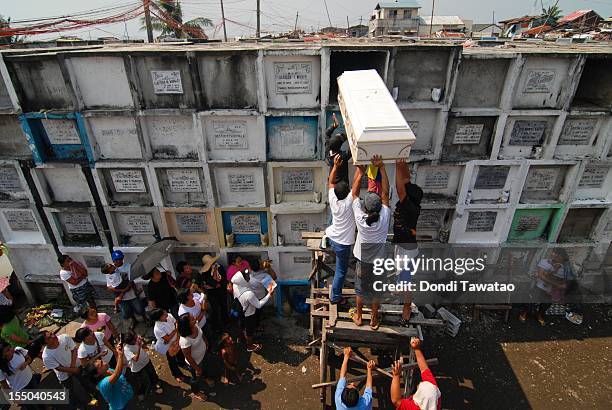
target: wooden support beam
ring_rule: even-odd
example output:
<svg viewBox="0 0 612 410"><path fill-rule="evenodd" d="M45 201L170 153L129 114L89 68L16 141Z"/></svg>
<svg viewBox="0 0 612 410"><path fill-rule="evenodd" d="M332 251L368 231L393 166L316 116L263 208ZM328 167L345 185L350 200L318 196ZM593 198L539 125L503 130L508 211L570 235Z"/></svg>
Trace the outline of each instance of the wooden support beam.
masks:
<svg viewBox="0 0 612 410"><path fill-rule="evenodd" d="M334 329L334 334L343 332L364 333L369 333L394 337L404 337L409 338L417 335L416 329L403 327L391 326L381 324L378 330L374 331L368 326L356 326L353 322L343 321L338 321L333 329Z"/></svg>
<svg viewBox="0 0 612 410"><path fill-rule="evenodd" d="M327 340L327 320L323 319L321 338L320 361L320 383L326 382L327 376L327 357L328 353ZM326 406L326 394L324 390L321 393L320 398L324 409Z"/></svg>
<svg viewBox="0 0 612 410"><path fill-rule="evenodd" d="M367 367L368 361L360 357L354 353L352 353L348 358L352 360L364 365L366 365L366 369ZM394 377L391 373L382 369L377 366L375 366L374 370L390 378ZM340 347L334 344L335 343L328 342L328 345L334 349L337 352L344 355L343 348Z"/></svg>
<svg viewBox="0 0 612 410"><path fill-rule="evenodd" d="M302 231L301 234L301 239L317 239L321 240L324 235L324 232L314 232Z"/></svg>
<svg viewBox="0 0 612 410"><path fill-rule="evenodd" d="M444 326L445 324L443 320L437 319L429 319L411 318L409 323L413 325L428 326ZM312 312L312 316L323 317L328 317L330 312L324 311L316 310ZM350 314L346 312L338 312L338 318L345 319L350 319ZM306 303L310 303L310 301L318 303L330 303L328 302L323 302L324 299L306 299ZM371 320L371 314L365 313L361 315L363 320Z"/></svg>

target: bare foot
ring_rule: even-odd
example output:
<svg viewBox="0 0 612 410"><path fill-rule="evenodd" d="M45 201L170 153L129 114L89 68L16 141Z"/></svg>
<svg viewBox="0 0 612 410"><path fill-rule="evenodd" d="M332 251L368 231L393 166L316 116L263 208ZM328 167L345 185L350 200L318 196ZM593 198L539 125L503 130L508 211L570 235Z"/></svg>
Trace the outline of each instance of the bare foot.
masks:
<svg viewBox="0 0 612 410"><path fill-rule="evenodd" d="M192 398L200 401L205 402L207 401L207 396L203 393L199 392L201 393L191 393L190 395Z"/></svg>
<svg viewBox="0 0 612 410"><path fill-rule="evenodd" d="M229 380L225 377L221 377L221 380L220 378L221 383L225 385L229 384Z"/></svg>

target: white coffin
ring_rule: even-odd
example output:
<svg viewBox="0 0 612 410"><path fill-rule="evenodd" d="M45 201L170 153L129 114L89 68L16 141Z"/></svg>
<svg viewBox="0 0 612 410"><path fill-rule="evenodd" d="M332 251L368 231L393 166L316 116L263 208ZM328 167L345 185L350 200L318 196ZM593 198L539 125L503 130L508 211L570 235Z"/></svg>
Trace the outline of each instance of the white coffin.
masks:
<svg viewBox="0 0 612 410"><path fill-rule="evenodd" d="M384 160L393 160L399 158L408 158L410 151L410 147L417 141L415 136L376 70L360 70L356 71L345 71L338 79L339 94L338 101L345 125L354 164L364 164L369 162L373 155L381 155Z"/></svg>

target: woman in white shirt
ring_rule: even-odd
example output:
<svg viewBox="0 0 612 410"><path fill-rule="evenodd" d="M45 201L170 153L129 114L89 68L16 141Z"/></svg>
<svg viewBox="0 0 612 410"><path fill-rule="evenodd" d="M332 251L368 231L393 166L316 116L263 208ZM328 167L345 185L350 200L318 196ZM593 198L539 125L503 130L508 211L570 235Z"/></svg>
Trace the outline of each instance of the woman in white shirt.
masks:
<svg viewBox="0 0 612 410"><path fill-rule="evenodd" d="M155 350L162 355L165 355L172 375L179 382L185 382L187 379L180 369L181 366L186 366L184 363L184 357L179 345L177 325L176 319L169 313L162 309L157 308L150 311L149 316L155 322L153 331L156 339Z"/></svg>
<svg viewBox="0 0 612 410"><path fill-rule="evenodd" d="M100 358L112 368L115 368L116 360L114 354L115 349L105 337L103 332L94 332L87 327L78 329L73 340L77 343L80 343L77 353L81 366L84 366Z"/></svg>
<svg viewBox="0 0 612 410"><path fill-rule="evenodd" d="M153 365L144 347L144 343L140 336L138 336L131 330L126 333L121 333L121 339L124 344L123 351L125 358L128 363L129 369L126 373L127 380L132 386L140 401L144 396L156 388L160 388L159 383L159 378Z"/></svg>
<svg viewBox="0 0 612 410"><path fill-rule="evenodd" d="M186 362L189 366L189 371L193 374L190 382L192 392L191 394L193 398L203 401L207 401L207 396L201 391L198 379L203 375L209 388L214 387L214 382L209 375L210 368L207 358L208 345L194 317L187 313L185 313L178 318L177 326L180 337L179 342L181 348ZM215 394L209 391L210 396Z"/></svg>
<svg viewBox="0 0 612 410"><path fill-rule="evenodd" d="M379 301L374 295L373 288L374 277L373 272L373 259L382 256L389 228L391 213L389 205L389 182L385 167L380 156L374 155L371 163L380 170L381 176L381 196L371 191L366 194L363 207L359 197L361 185L361 180L365 171L365 166L357 166L352 187L353 207L357 229L357 234L353 254L357 260L355 285L356 299L356 310L352 315L354 323L358 326L362 326L362 312L364 300L372 302L372 318L369 326L376 331L381 323L378 315Z"/></svg>
<svg viewBox="0 0 612 410"><path fill-rule="evenodd" d="M182 289L177 292L177 298L180 304L178 311L178 315L180 316L185 313L188 313L195 318L200 329L204 330L207 321L206 314L207 308L206 295L199 293L195 293L190 289Z"/></svg>
<svg viewBox="0 0 612 410"><path fill-rule="evenodd" d="M32 359L28 354L26 349L19 347L13 347L4 341L0 341L0 384L3 389L9 390L16 392L26 389L37 389L40 382L41 375L33 372L30 366Z"/></svg>

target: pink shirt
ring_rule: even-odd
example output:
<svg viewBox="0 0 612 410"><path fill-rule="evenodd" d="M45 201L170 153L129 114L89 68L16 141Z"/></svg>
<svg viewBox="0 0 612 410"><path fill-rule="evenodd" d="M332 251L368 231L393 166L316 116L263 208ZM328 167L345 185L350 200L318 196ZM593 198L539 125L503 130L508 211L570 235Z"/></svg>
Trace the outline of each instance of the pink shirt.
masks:
<svg viewBox="0 0 612 410"><path fill-rule="evenodd" d="M232 277L238 272L240 271L244 271L246 269L251 270L251 268L249 264L246 260L243 260L239 268L235 265L233 264L228 267L226 275L228 281L231 281Z"/></svg>
<svg viewBox="0 0 612 410"><path fill-rule="evenodd" d="M85 321L81 326L81 328L87 327L88 328L95 332L104 332L104 336L107 341L112 336L112 332L107 324L112 320L109 315L105 313L98 313L98 318L97 322L93 324L89 324Z"/></svg>

